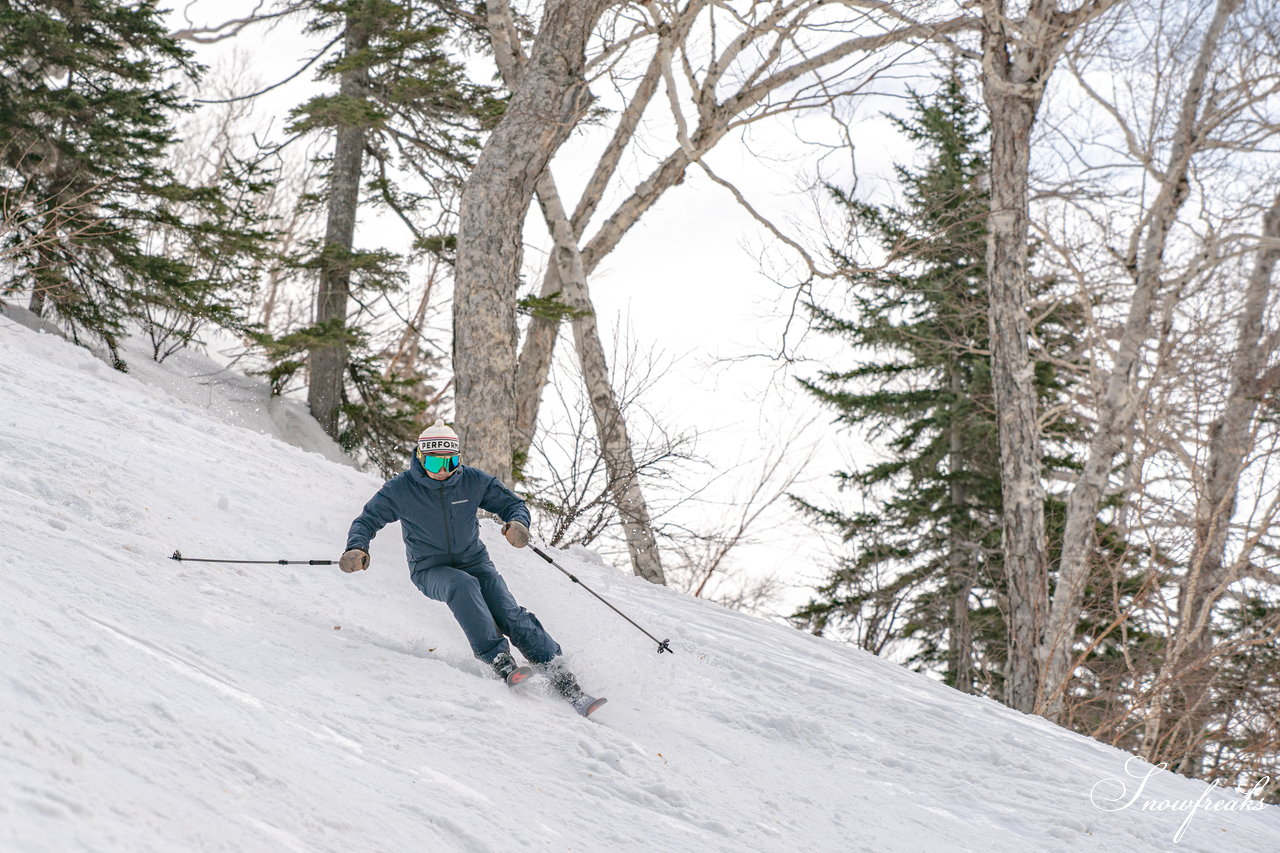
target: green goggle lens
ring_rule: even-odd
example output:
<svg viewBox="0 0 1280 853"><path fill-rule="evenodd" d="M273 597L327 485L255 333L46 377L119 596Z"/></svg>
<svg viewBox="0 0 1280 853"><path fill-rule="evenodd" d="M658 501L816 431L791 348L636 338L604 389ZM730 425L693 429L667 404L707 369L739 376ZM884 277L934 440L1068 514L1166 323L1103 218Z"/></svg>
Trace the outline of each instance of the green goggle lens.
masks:
<svg viewBox="0 0 1280 853"><path fill-rule="evenodd" d="M420 457L423 468L430 473L438 473L455 470L459 464L459 455L445 456L423 455Z"/></svg>

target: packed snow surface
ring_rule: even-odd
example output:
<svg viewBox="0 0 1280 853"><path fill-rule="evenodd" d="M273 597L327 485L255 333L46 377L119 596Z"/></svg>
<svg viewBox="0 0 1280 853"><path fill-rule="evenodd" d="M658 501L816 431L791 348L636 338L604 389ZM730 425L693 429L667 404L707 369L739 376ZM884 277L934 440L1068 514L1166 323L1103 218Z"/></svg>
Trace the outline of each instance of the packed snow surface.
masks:
<svg viewBox="0 0 1280 853"><path fill-rule="evenodd" d="M348 576L331 567L178 563L167 558L177 548L189 557L336 559L351 521L380 480L279 439L268 420L234 416L198 392L176 393L181 378L151 366L121 375L82 349L0 318L0 638L0 849L7 851L910 851L1280 851L1280 810L1149 767L1119 751L980 698L967 697L862 651L701 602L631 577L581 549L557 553L559 562L660 637L670 637L674 655L656 655L654 644L529 551L510 548L487 521L483 538L514 592L563 645L584 686L610 702L589 720L545 695L513 693L475 662L445 607L422 596L410 581L396 524L374 540L371 570Z"/></svg>

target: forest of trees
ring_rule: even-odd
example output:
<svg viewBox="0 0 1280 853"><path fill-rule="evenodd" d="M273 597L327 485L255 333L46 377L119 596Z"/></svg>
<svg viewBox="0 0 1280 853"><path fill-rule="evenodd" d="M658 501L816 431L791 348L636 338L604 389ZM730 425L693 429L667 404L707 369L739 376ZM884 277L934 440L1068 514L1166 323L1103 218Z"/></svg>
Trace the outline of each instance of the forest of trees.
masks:
<svg viewBox="0 0 1280 853"><path fill-rule="evenodd" d="M1245 785L1280 772L1280 480L1270 464L1280 446L1280 308L1275 297L1280 228L1280 13L1273 0L542 0L263 0L238 8L199 1L174 14L154 2L0 0L0 294L127 371L123 341L137 335L157 361L218 334L279 394L303 399L320 426L363 467L389 475L401 469L416 432L440 415L457 424L469 462L518 487L540 510L540 533L554 546L610 539L635 575L750 610L769 600L769 582L719 587L738 549L781 507L832 543L833 557L807 603L785 616L798 627L848 642L1199 778ZM825 441L866 448L822 496L805 491L795 471L770 458L725 523L696 530L666 521L671 464L697 452L677 429L639 429L641 391L661 379L612 339L596 310L591 286L640 220L658 221L693 176L752 220L792 272L776 285L796 295L788 321L839 349L825 365L792 365L797 383L829 416ZM713 167L719 150L767 171L775 165L743 140L758 126L811 146L802 129L816 115L838 123L849 168L821 182L826 215L807 224L772 213ZM307 56L244 55L236 69L202 67L197 51L276 28L306 35ZM252 104L302 76L314 84L268 132L252 122ZM858 156L888 119L893 174L863 174ZM559 398L571 413L569 435L551 428L545 406ZM564 163L567 142L591 134L591 162ZM543 240L544 265L526 249Z"/></svg>

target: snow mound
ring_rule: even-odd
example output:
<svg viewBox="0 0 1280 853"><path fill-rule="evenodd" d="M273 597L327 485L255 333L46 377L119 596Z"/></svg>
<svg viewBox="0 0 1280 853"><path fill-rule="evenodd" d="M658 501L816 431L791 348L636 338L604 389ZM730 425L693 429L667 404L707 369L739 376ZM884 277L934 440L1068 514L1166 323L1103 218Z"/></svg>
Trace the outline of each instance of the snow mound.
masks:
<svg viewBox="0 0 1280 853"><path fill-rule="evenodd" d="M1280 850L1280 812L1150 767L1121 752L983 699L969 697L855 649L693 600L623 574L583 551L557 552L559 562L660 637L670 636L675 655L657 655L652 643L532 553L509 548L488 522L483 537L516 595L566 648L584 686L611 701L588 721L545 696L512 693L474 661L448 611L412 587L395 525L374 540L371 571L345 576L332 567L176 563L167 556L279 559L337 558L348 525L380 481L286 442L208 401L159 368L114 373L88 352L0 317L0 565L0 662L0 849L8 851L511 851L986 851L1169 850L1209 851ZM252 382L227 381L251 398Z"/></svg>

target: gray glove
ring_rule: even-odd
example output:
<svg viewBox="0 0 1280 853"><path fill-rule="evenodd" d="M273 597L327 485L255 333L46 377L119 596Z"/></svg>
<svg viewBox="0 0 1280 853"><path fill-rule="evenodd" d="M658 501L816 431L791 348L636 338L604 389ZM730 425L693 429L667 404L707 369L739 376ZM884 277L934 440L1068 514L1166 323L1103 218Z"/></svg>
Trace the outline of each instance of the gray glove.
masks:
<svg viewBox="0 0 1280 853"><path fill-rule="evenodd" d="M501 532L512 546L518 548L523 548L528 544L530 536L528 528L522 523L518 521L509 521L502 526Z"/></svg>
<svg viewBox="0 0 1280 853"><path fill-rule="evenodd" d="M362 550L356 549L352 549L343 553L340 559L339 564L341 570L346 573L352 573L358 571L367 569L370 559L368 553Z"/></svg>

